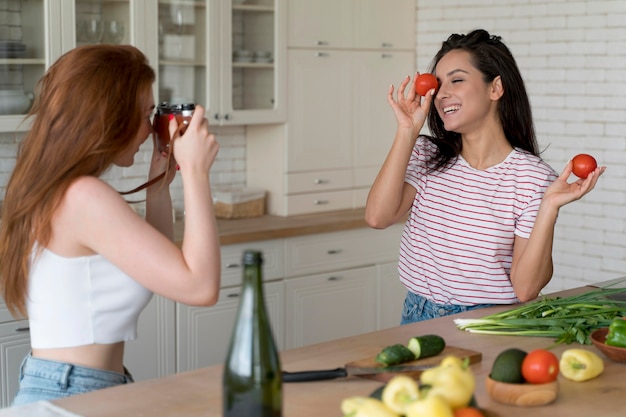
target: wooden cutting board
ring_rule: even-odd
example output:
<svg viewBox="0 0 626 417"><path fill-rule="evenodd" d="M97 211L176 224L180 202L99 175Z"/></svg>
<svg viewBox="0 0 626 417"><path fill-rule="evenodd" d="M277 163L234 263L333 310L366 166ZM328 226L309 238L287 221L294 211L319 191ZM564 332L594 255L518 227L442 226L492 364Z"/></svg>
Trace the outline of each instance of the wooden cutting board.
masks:
<svg viewBox="0 0 626 417"><path fill-rule="evenodd" d="M364 378L371 379L383 382L387 382L396 375L401 374L416 378L425 370L416 370L410 368L417 365L432 366L438 366L445 356L453 355L463 359L468 358L470 364L479 363L482 359L482 353L480 352L453 346L446 346L444 350L441 354L434 356L392 366L393 370L389 372L373 373L365 373L361 375L354 375ZM376 361L376 356L366 358L345 364L346 369L354 369L356 372L360 369L383 368L385 367Z"/></svg>

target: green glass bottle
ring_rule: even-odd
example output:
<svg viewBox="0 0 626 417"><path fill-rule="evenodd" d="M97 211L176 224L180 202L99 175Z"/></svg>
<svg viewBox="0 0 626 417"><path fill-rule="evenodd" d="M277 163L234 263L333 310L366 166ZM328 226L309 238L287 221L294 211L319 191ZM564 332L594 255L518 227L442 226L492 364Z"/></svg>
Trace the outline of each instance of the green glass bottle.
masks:
<svg viewBox="0 0 626 417"><path fill-rule="evenodd" d="M224 368L223 381L223 417L282 417L282 376L279 357L264 302L262 274L262 253L258 251L246 250L243 256L243 283L237 315Z"/></svg>

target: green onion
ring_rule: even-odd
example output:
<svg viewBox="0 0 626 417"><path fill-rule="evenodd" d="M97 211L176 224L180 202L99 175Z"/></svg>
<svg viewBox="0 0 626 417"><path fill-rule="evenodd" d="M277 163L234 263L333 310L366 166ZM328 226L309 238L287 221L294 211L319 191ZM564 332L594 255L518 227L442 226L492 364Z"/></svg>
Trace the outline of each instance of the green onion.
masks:
<svg viewBox="0 0 626 417"><path fill-rule="evenodd" d="M626 301L621 301L609 298L614 294L626 292L625 288L601 288L581 294L565 297L545 297L509 310L485 316L479 319L454 319L457 328L474 333L497 335L510 335L548 337L556 338L555 344L577 342L581 344L591 344L590 335L596 329L609 326L614 317L626 316Z"/></svg>

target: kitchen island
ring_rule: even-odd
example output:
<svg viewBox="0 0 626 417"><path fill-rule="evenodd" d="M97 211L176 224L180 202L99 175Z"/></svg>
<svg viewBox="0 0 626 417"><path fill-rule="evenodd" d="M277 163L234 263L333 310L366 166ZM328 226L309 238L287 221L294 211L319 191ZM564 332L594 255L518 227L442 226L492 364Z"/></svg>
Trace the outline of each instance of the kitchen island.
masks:
<svg viewBox="0 0 626 417"><path fill-rule="evenodd" d="M626 386L626 364L614 362L604 356L592 346L582 346L599 354L605 362L605 371L600 377L583 383L570 381L559 375L560 391L555 402L546 406L520 407L499 404L491 400L485 390L485 379L497 354L511 346L526 350L549 347L554 341L549 338L485 335L474 334L458 330L453 321L454 317L476 318L512 307L506 306L472 311L419 323L374 332L286 351L281 353L283 370L293 371L336 368L353 361L373 356L384 346L395 343L405 343L412 336L433 333L444 337L448 345L474 350L482 353L482 360L471 366L477 381L475 393L479 406L490 411L490 415L505 417L526 416L530 414L534 417L574 416L613 417L624 416L624 390ZM122 416L129 417L181 416L194 417L221 416L222 391L221 386L222 366L214 366L161 378L140 382L55 401L56 405L84 417ZM383 383L357 377L349 377L326 381L284 384L284 417L297 417L341 416L340 403L343 398L356 395L368 395ZM563 296L590 290L590 286L558 293ZM558 357L563 350L581 345L559 345L553 350Z"/></svg>

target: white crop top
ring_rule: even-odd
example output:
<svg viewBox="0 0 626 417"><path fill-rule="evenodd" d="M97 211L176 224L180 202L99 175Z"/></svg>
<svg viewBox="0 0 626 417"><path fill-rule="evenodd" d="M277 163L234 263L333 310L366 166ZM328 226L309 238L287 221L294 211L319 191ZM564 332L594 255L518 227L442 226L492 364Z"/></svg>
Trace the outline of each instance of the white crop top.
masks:
<svg viewBox="0 0 626 417"><path fill-rule="evenodd" d="M31 256L27 303L30 330L31 346L35 348L58 348L79 346L91 344L107 344L136 339L137 319L151 298L152 293L120 270L101 255L68 258L60 256L44 248L38 257Z"/></svg>

